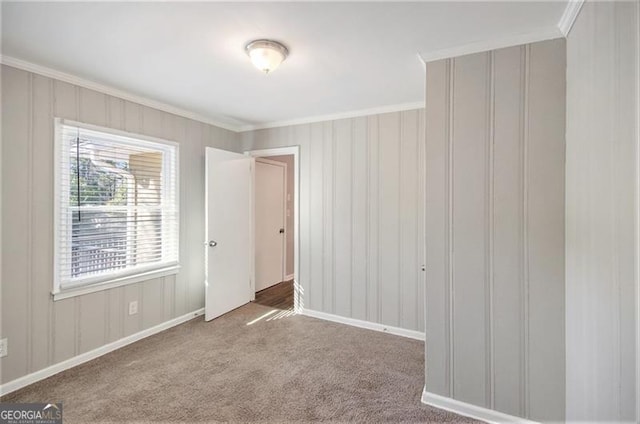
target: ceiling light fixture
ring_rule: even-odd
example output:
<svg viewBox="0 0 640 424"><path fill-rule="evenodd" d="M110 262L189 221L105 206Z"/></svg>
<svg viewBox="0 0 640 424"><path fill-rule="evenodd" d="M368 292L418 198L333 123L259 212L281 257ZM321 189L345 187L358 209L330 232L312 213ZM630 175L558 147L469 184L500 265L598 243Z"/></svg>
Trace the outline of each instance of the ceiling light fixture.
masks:
<svg viewBox="0 0 640 424"><path fill-rule="evenodd" d="M247 54L251 59L252 63L260 70L266 74L270 73L278 67L288 56L288 49L283 44L271 40L262 39L252 41L246 45L245 49Z"/></svg>

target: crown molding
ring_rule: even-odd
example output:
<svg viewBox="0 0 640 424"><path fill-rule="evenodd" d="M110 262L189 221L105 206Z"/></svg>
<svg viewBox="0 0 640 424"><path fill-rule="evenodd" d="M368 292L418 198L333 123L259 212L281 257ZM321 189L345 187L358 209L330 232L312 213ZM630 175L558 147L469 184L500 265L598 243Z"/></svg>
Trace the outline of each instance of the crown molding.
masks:
<svg viewBox="0 0 640 424"><path fill-rule="evenodd" d="M414 102L384 106L373 108L347 111L339 113L313 116L296 119L270 122L261 124L247 125L241 128L240 132L289 126L314 123L359 117L387 113L396 112L419 109L425 108L424 100L420 102Z"/></svg>
<svg viewBox="0 0 640 424"><path fill-rule="evenodd" d="M569 0L563 14L558 22L557 26L559 30L565 38L569 35L571 29L578 16L581 9L584 3L584 0Z"/></svg>
<svg viewBox="0 0 640 424"><path fill-rule="evenodd" d="M534 32L517 34L460 45L453 47L433 51L423 54L419 54L420 59L425 63L431 62L444 59L448 59L471 54L484 52L493 50L536 42L561 38L564 36L557 27L552 27L539 30Z"/></svg>
<svg viewBox="0 0 640 424"><path fill-rule="evenodd" d="M137 95L106 85L47 67L6 55L0 55L0 63L5 65L51 78L96 91L156 109L238 133L260 129L271 128L349 118L385 113L424 108L424 102L417 102L400 104L346 112L334 114L314 116L291 120L276 121L259 124L232 124L224 122L161 102Z"/></svg>
<svg viewBox="0 0 640 424"><path fill-rule="evenodd" d="M0 63L15 68L34 73L106 94L176 115L211 125L231 131L238 132L243 128L243 124L236 125L201 115L197 113L131 93L106 85L70 74L10 56L2 55L0 58Z"/></svg>

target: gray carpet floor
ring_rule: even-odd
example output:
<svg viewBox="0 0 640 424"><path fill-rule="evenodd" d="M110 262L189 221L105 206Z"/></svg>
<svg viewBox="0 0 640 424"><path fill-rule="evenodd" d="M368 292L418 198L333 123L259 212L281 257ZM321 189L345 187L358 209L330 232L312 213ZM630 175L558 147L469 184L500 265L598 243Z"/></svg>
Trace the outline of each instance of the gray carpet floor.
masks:
<svg viewBox="0 0 640 424"><path fill-rule="evenodd" d="M200 317L145 339L5 396L2 402L63 402L64 423L123 422L298 422L322 421L343 422L413 422L464 423L476 421L420 404L420 397L424 382L423 342L306 317L255 304L249 304L211 322L206 322Z"/></svg>

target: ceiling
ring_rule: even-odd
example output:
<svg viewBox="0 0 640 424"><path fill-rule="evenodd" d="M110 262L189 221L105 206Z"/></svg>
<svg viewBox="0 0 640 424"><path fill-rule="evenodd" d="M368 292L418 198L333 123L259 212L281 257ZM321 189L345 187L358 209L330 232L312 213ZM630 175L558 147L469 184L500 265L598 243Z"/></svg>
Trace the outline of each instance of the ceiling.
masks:
<svg viewBox="0 0 640 424"><path fill-rule="evenodd" d="M207 117L234 129L245 129L333 114L379 108L409 107L422 101L424 72L419 56L430 57L448 49L495 40L550 38L561 35L557 27L567 2L346 2L316 2L200 3L178 2L143 3L55 2L2 2L2 55L66 73ZM247 42L258 38L271 38L283 42L290 50L290 57L272 74L264 75L252 66L243 49Z"/></svg>

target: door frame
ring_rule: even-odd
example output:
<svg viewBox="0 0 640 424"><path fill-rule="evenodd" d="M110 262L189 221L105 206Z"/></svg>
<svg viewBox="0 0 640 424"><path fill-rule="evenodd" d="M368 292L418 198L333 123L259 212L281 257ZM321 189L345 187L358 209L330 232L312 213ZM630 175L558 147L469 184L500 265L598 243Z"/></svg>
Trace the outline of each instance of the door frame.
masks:
<svg viewBox="0 0 640 424"><path fill-rule="evenodd" d="M244 154L255 158L261 157L266 158L272 156L293 155L294 161L294 186L292 191L294 194L293 210L294 216L294 311L299 312L304 308L302 284L300 280L299 254L300 242L300 224L299 220L300 210L300 145L292 146L271 148L245 151ZM255 296L255 270L254 268L252 280L252 288L253 296ZM252 203L255 204L255 190L253 196ZM252 229L253 233L255 233L255 228ZM253 247L255 254L255 243Z"/></svg>
<svg viewBox="0 0 640 424"><path fill-rule="evenodd" d="M284 168L283 181L283 215L282 220L285 231L284 237L281 241L282 260L281 265L282 269L280 282L286 281L283 279L288 275L286 272L287 264L287 234L286 230L287 224L287 203L288 186L287 182L288 176L288 166L286 163L268 159L265 157L261 156L255 158L255 164L259 162L268 165L276 166ZM257 164L254 173L254 184L253 195L254 201L256 193L255 188L256 184L255 179L255 174L257 174ZM256 278L252 278L252 284L254 292L254 297L256 292L255 288ZM257 211L254 210L254 230L256 230L255 225L255 218ZM254 233L254 241L256 237ZM295 235L295 229L294 231L294 237Z"/></svg>

